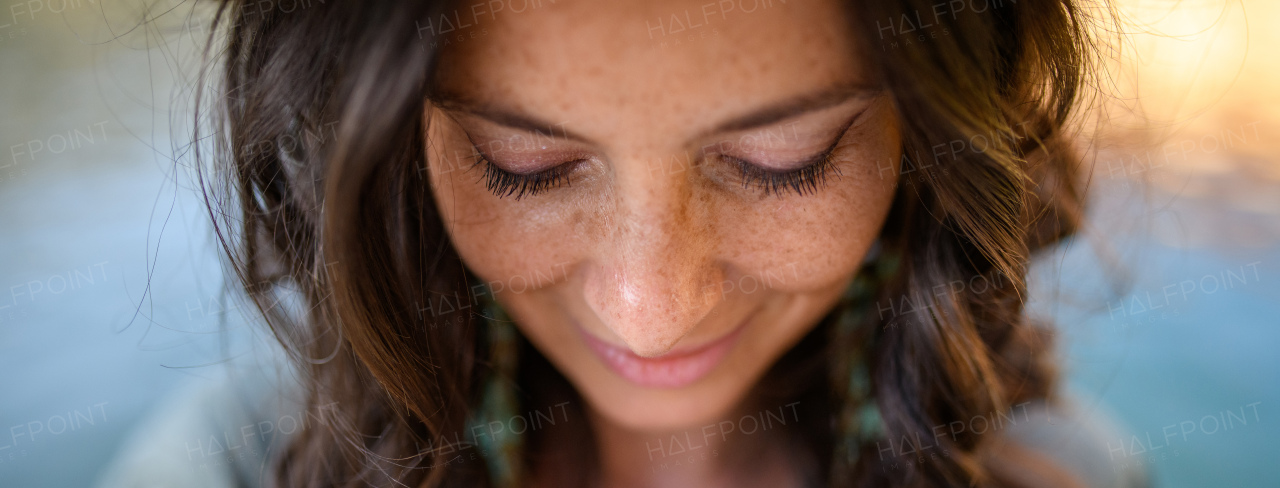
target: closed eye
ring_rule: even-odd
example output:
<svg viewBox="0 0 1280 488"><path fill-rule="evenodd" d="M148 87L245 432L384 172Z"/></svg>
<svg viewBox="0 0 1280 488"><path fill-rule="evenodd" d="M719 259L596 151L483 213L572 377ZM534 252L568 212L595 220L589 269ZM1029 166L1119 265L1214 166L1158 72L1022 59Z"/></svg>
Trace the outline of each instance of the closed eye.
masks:
<svg viewBox="0 0 1280 488"><path fill-rule="evenodd" d="M783 193L789 191L801 196L815 193L824 186L831 175L840 176L840 170L833 160L838 140L822 152L796 165L803 165L796 169L783 171L773 170L737 157L726 155L719 155L723 159L737 167L743 189L753 186L767 195L782 196Z"/></svg>
<svg viewBox="0 0 1280 488"><path fill-rule="evenodd" d="M484 164L484 172L482 177L489 191L500 198L511 197L518 201L525 196L534 196L564 184L568 186L570 181L569 176L578 164L587 161L582 159L565 162L544 170L525 174L512 172L504 169L493 163L492 158L485 155L478 147L473 146L476 156L476 164Z"/></svg>
<svg viewBox="0 0 1280 488"><path fill-rule="evenodd" d="M716 151L710 154L704 153L704 158L713 157L735 171L743 188L754 188L767 196L783 197L787 192L802 196L815 194L826 185L831 176L842 176L834 158L840 143L856 123L869 110L865 108L850 116L835 133L835 137L826 148L800 160L780 163L775 161L761 161L756 158L768 158L772 150L761 152L749 144L743 147L752 156L741 156L726 153L735 151ZM487 189L499 198L513 197L517 200L538 195L562 186L570 186L570 177L579 165L586 163L590 159L562 154L566 160L548 167L544 164L555 160L514 160L505 166L546 168L530 172L519 172L506 169L482 149L481 145L471 141L476 165L484 164L483 178ZM765 136L755 140L768 140ZM750 138L754 132L744 136ZM799 136L797 140L803 140L804 136ZM704 162L701 157L697 164Z"/></svg>

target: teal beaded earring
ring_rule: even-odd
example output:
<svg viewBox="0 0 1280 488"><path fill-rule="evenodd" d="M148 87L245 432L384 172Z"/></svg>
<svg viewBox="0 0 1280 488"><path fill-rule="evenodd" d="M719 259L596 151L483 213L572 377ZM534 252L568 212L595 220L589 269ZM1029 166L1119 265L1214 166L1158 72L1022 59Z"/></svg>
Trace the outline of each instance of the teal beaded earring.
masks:
<svg viewBox="0 0 1280 488"><path fill-rule="evenodd" d="M480 318L484 325L493 370L485 383L480 410L471 416L469 432L492 432L498 429L489 429L490 422L496 422L506 425L519 414L518 408L519 402L516 392L517 344L517 333L513 322L503 309L487 294ZM475 436L490 475L494 488L513 488L519 486L522 472L521 454L523 450L523 436L503 430L495 434L480 434Z"/></svg>
<svg viewBox="0 0 1280 488"><path fill-rule="evenodd" d="M861 446L874 441L883 435L883 421L871 390L871 381L867 361L874 344L870 341L876 336L875 331L867 331L863 336L863 343L842 354L833 355L833 378L835 391L843 391L845 400L836 413L837 441L835 448L836 460L842 460L851 467L857 464ZM882 251L878 243L841 299L843 304L833 328L833 344L841 345L854 344L854 334L871 323L872 306L881 287L898 271L900 260L896 254Z"/></svg>

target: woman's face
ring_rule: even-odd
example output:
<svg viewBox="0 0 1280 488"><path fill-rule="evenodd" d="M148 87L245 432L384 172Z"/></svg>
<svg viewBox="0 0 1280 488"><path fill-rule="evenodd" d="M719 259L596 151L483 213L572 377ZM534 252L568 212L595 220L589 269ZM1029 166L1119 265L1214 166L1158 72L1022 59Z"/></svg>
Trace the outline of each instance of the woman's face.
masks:
<svg viewBox="0 0 1280 488"><path fill-rule="evenodd" d="M842 294L879 231L891 201L900 141L891 105L882 93L872 89L837 2L639 0L612 2L530 0L525 6L496 2L464 6L424 29L453 30L440 39L440 103L428 103L428 160L432 189L451 239L465 263L493 288L524 334L577 387L596 414L630 429L665 430L696 426L726 416L776 360L814 326Z"/></svg>

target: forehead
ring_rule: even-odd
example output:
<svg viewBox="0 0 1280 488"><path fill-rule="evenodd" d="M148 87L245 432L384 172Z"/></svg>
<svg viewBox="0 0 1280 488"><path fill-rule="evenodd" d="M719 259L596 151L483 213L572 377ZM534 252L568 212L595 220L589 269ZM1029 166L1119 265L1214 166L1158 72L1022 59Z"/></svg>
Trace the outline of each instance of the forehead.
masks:
<svg viewBox="0 0 1280 488"><path fill-rule="evenodd" d="M704 130L722 120L771 103L864 80L842 9L833 1L734 0L730 1L626 0L601 2L580 0L498 0L464 5L427 27L441 33L439 84L446 93L471 101L529 114L603 141L622 133L636 134L637 124L645 124L646 133L660 138Z"/></svg>

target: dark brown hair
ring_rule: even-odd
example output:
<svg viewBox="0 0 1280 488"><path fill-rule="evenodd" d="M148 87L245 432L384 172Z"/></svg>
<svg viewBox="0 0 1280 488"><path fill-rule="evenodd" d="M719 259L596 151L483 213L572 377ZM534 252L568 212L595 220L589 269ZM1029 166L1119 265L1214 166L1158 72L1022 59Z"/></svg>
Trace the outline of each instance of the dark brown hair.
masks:
<svg viewBox="0 0 1280 488"><path fill-rule="evenodd" d="M424 102L433 98L435 32L420 29L454 6L445 1L315 1L292 11L236 0L218 2L208 53L220 63L219 92L201 94L211 111L202 132L215 136L216 152L199 174L218 234L238 277L293 360L312 406L329 405L323 423L295 437L275 465L274 480L284 486L491 486L482 463L445 463L434 442L465 431L494 363L485 344L489 328L470 308L423 315L423 305L442 296L470 297L475 278L465 269L443 228L424 176ZM887 253L901 257L901 268L877 290L877 304L924 297L916 313L871 314L861 332L837 342L825 341L837 309L771 371L759 390L799 371L811 378L786 394L822 400L812 414L833 416L848 399L826 387L844 374L797 358L808 357L831 363L863 344L875 344L868 356L872 388L888 438L933 437L932 428L1051 395L1054 377L1046 328L1030 323L1025 314L1027 264L1033 254L1077 230L1085 186L1067 127L1087 83L1093 51L1087 11L1075 0L983 0L938 14L934 0L848 1L849 19L879 84L890 92L905 134L899 186L880 241ZM830 422L814 420L800 437L819 464L823 482L835 486L1015 485L1029 483L1007 467L1018 455L986 448L985 436L970 433L940 439L951 456L909 459L903 468L885 469L874 445L865 445L855 465L836 458ZM521 341L520 385L526 410L574 395L571 386L526 342ZM595 469L589 435L563 433L584 443L533 435L523 463L536 466L535 453L572 463L577 483L588 484ZM948 286L979 278L993 284L981 292ZM936 147L956 141L968 148L938 154Z"/></svg>

